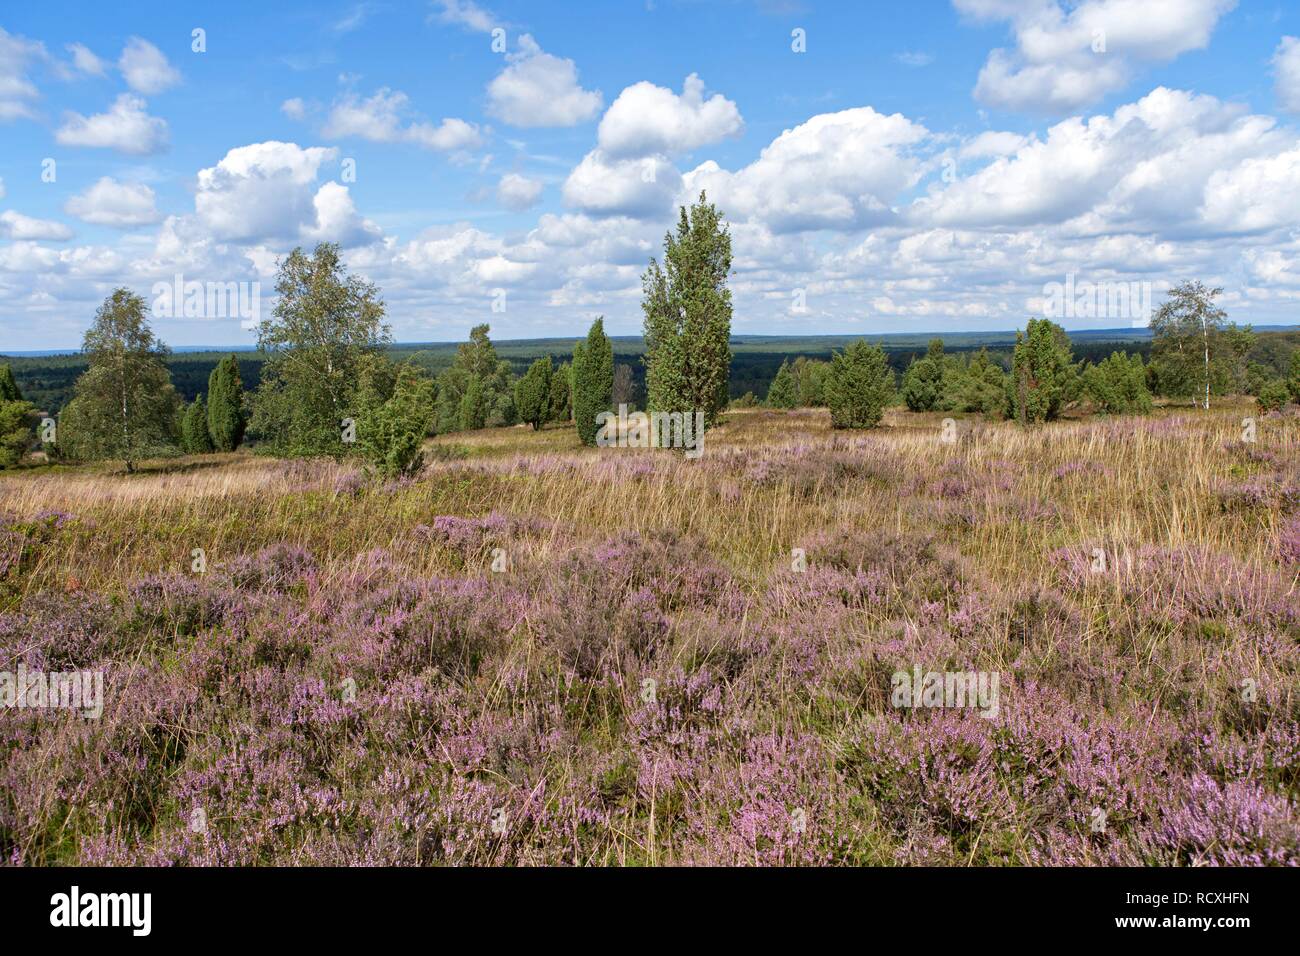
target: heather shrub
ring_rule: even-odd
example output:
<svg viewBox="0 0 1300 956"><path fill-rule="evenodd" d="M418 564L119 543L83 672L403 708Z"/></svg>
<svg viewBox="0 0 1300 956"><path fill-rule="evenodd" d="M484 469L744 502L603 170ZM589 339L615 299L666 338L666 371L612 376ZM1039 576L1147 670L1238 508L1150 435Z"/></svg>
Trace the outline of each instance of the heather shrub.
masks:
<svg viewBox="0 0 1300 956"><path fill-rule="evenodd" d="M1284 798L1267 792L1257 784L1246 781L1221 783L1204 774L1197 774L1181 787L1174 802L1162 815L1151 841L1156 849L1173 856L1169 862L1185 865L1247 866L1300 864L1300 824L1297 820L1295 806Z"/></svg>
<svg viewBox="0 0 1300 956"><path fill-rule="evenodd" d="M1284 563L1295 564L1300 564L1300 516L1293 518L1280 529L1278 540L1278 555Z"/></svg>

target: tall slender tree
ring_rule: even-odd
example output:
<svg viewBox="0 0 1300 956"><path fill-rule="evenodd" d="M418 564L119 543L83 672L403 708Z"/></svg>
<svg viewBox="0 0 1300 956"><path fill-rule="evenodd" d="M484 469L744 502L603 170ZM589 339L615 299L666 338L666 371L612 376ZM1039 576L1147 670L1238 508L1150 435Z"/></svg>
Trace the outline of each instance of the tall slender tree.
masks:
<svg viewBox="0 0 1300 956"><path fill-rule="evenodd" d="M613 355L612 344L603 329L603 318L597 318L590 327L586 340L575 345L572 362L574 419L580 439L584 444L593 445L599 428L596 419L599 414L610 409L613 389Z"/></svg>
<svg viewBox="0 0 1300 956"><path fill-rule="evenodd" d="M704 413L706 426L714 424L727 403L732 305L727 279L731 269L731 239L720 212L701 192L698 202L687 209L682 206L676 232L666 235L663 267L653 258L643 278L643 300L647 397L650 411Z"/></svg>
<svg viewBox="0 0 1300 956"><path fill-rule="evenodd" d="M208 432L213 446L217 451L230 452L238 448L242 441L245 429L245 415L242 383L237 358L232 354L221 360L209 376L207 399Z"/></svg>

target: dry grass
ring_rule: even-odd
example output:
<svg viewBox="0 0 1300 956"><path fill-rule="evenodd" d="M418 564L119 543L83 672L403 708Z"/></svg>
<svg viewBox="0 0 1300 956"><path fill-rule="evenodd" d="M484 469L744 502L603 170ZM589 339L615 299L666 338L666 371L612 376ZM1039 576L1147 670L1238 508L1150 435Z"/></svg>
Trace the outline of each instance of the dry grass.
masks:
<svg viewBox="0 0 1300 956"><path fill-rule="evenodd" d="M699 537L736 570L757 578L810 536L827 529L942 532L994 577L1029 581L1041 575L1043 553L1070 542L1102 541L1233 553L1246 560L1267 560L1277 528L1277 514L1225 512L1214 493L1223 483L1244 478L1241 461L1224 447L1240 440L1242 416L1253 414L1251 404L1239 401L1205 413L1181 408L1147 420L1063 422L1036 429L962 420L956 445L940 442L941 417L891 409L881 429L867 433L834 433L824 410L731 412L725 425L709 432L701 460L656 451L581 448L570 428L488 430L439 438L430 446L447 446L468 457L430 464L417 482L385 491L373 484L360 494L336 493L334 485L355 471L349 464L317 463L296 470L274 460L241 454L149 463L132 477L112 468L40 468L0 477L0 509L26 518L50 509L74 513L90 524L71 546L47 552L27 586L37 588L78 584L99 589L141 574L188 568L195 547L216 561L280 542L302 545L328 560L347 561L360 552L391 546L413 525L442 514L543 516L583 539L597 539L622 531L676 530ZM932 502L866 480L824 481L796 495L779 478L790 450L840 449L864 437L889 455L901 478L922 483L955 468L978 479L998 468L1012 480L1008 499L1052 504L1057 514L1051 523L1002 520L994 513L960 533L938 526ZM1293 418L1260 419L1256 444L1285 460L1300 460L1300 428ZM776 480L758 487L740 481L744 469L766 459L778 470ZM1057 469L1077 462L1093 462L1099 470L1057 477Z"/></svg>

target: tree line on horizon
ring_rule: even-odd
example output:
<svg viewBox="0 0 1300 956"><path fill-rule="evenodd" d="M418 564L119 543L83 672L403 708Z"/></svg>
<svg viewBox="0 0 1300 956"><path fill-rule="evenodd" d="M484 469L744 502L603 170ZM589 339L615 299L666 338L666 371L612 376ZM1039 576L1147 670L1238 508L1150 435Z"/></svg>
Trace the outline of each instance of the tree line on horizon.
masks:
<svg viewBox="0 0 1300 956"><path fill-rule="evenodd" d="M926 354L913 358L901 375L896 396L911 412L962 411L1030 423L1056 419L1065 408L1078 403L1106 414L1140 414L1152 410L1154 396L1190 400L1207 409L1213 395L1246 394L1255 396L1261 410L1270 411L1300 400L1300 348L1292 349L1287 375L1277 375L1268 366L1248 360L1257 339L1250 327L1238 327L1214 301L1223 291L1190 280L1175 287L1150 322L1153 334L1150 362L1144 362L1141 353L1117 350L1097 361L1076 360L1068 332L1050 319L1031 319L1017 337L1007 366L995 361L986 346L965 357L946 353L942 338L931 339ZM769 387L765 404L776 409L826 405L825 383L834 363L800 358L782 363ZM883 372L885 390L894 385L892 373Z"/></svg>
<svg viewBox="0 0 1300 956"><path fill-rule="evenodd" d="M323 242L310 254L297 247L279 264L276 305L257 331L262 374L255 390L245 392L236 355L224 357L209 374L207 391L185 404L170 380L168 349L150 330L144 298L119 288L102 303L82 344L88 362L44 447L51 458L68 461L122 460L128 472L146 458L234 451L249 437L259 452L282 457L359 457L382 476L402 476L420 468L425 437L489 427L570 423L583 444L595 445L600 413L631 402L634 391L631 367L615 364L612 343L598 317L564 362L539 357L518 377L498 354L485 323L474 328L448 368L433 376L411 359L398 363L386 351L393 341L377 286L347 271L337 245ZM1048 319L1031 319L1016 338L1008 369L983 350L963 357L946 353L939 338L897 378L883 349L859 338L823 361L804 357L782 363L767 391L768 407L826 406L834 428L875 428L888 405L900 401L913 411L976 412L1029 424L1051 420L1080 399L1109 414L1149 411L1153 394L1192 398L1208 407L1211 395L1241 390L1255 370L1246 364L1255 333L1229 322L1214 300L1223 291L1189 281L1175 288L1153 318L1152 359L1117 351L1098 362L1075 361L1066 330ZM646 412L702 414L707 428L717 425L728 405L756 404L752 395L730 402L732 238L720 212L702 193L664 238L663 262L652 258L642 278ZM0 365L0 467L16 464L35 439L36 408L23 400L10 367ZM1300 400L1299 348L1291 356L1289 376L1254 384L1262 408Z"/></svg>

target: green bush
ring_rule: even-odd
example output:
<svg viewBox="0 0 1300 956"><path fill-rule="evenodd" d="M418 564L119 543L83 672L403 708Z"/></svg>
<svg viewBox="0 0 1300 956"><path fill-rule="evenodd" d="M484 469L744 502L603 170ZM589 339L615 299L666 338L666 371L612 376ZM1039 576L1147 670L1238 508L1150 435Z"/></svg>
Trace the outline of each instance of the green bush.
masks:
<svg viewBox="0 0 1300 956"><path fill-rule="evenodd" d="M362 457L380 474L391 479L417 472L423 463L421 449L433 416L433 382L417 367L407 362L397 370L390 395L381 401L374 394L357 420L357 445Z"/></svg>
<svg viewBox="0 0 1300 956"><path fill-rule="evenodd" d="M902 386L902 397L909 410L919 412L933 411L942 407L944 399L944 356L942 339L936 338L930 341L926 357L912 360L904 375Z"/></svg>
<svg viewBox="0 0 1300 956"><path fill-rule="evenodd" d="M942 406L949 410L967 412L978 412L988 416L1005 417L1007 387L1005 371L990 359L986 347L982 349L964 365L955 366L949 375L945 375L945 395Z"/></svg>
<svg viewBox="0 0 1300 956"><path fill-rule="evenodd" d="M1261 390L1256 399L1260 410L1266 412L1279 410L1288 403L1291 394L1287 381L1278 379L1266 384Z"/></svg>
<svg viewBox="0 0 1300 956"><path fill-rule="evenodd" d="M569 422L572 418L572 375L570 363L566 362L560 364L555 370L551 377L550 402L550 421L559 422Z"/></svg>
<svg viewBox="0 0 1300 956"><path fill-rule="evenodd" d="M769 387L767 398L767 405L772 408L791 409L797 406L797 394L796 383L789 366L788 362L783 362Z"/></svg>
<svg viewBox="0 0 1300 956"><path fill-rule="evenodd" d="M1117 351L1101 362L1087 368L1082 377L1084 393L1102 410L1111 414L1146 413L1152 410L1152 398L1146 383L1146 369L1140 354L1127 355Z"/></svg>
<svg viewBox="0 0 1300 956"><path fill-rule="evenodd" d="M893 395L893 376L884 353L879 347L868 346L863 339L849 345L843 352L834 354L825 385L825 391L833 428L874 428L882 418L884 409Z"/></svg>
<svg viewBox="0 0 1300 956"><path fill-rule="evenodd" d="M1076 388L1078 375L1073 362L1070 341L1063 328L1047 319L1030 319L1024 333L1017 333L1013 356L1013 369L1010 384L1009 404L1013 416L1023 424L1052 420L1058 417L1062 408L1070 401Z"/></svg>
<svg viewBox="0 0 1300 956"><path fill-rule="evenodd" d="M212 452L215 448L208 429L208 409L205 405L203 395L199 394L185 410L181 427L181 447L188 454L203 454Z"/></svg>
<svg viewBox="0 0 1300 956"><path fill-rule="evenodd" d="M534 361L525 374L515 383L515 406L519 421L529 424L535 430L540 430L541 426L551 417L551 381L553 374L552 362L549 356Z"/></svg>

